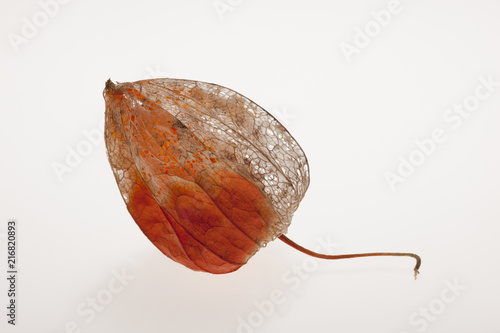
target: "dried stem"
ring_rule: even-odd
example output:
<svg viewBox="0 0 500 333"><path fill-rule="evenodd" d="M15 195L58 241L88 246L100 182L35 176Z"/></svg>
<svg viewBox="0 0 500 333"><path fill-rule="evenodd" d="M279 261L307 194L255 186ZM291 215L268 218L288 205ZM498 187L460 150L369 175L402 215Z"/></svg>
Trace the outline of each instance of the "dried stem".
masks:
<svg viewBox="0 0 500 333"><path fill-rule="evenodd" d="M278 238L292 247L300 251L313 257L324 259L332 260L364 257L379 256L405 256L414 258L416 260L416 264L414 268L414 275L416 280L419 270L421 263L421 258L417 254L409 253L388 253L384 252L372 253L348 254L340 255L329 255L317 253L301 246L297 244L284 235L282 235Z"/></svg>

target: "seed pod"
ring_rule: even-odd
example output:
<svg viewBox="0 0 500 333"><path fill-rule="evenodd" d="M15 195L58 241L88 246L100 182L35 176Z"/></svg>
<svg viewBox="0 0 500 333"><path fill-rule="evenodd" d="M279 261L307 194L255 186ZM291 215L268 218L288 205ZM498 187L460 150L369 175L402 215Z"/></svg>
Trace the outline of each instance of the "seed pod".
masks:
<svg viewBox="0 0 500 333"><path fill-rule="evenodd" d="M215 84L177 79L155 79L115 84L109 79L103 92L106 103L105 139L108 157L119 188L128 210L142 231L159 250L172 259L191 269L213 273L228 273L238 269L263 246L278 237L295 248L310 255L331 259L377 255L412 255L376 253L338 256L326 256L304 249L284 236L293 216L309 185L309 169L306 157L299 145L284 127L271 115L255 103L235 91Z"/></svg>

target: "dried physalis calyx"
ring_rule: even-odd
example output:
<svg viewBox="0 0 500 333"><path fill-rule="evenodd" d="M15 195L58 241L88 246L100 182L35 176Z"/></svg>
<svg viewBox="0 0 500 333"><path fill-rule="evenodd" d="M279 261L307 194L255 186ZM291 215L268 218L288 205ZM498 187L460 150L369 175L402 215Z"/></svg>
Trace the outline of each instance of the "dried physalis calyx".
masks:
<svg viewBox="0 0 500 333"><path fill-rule="evenodd" d="M191 269L213 273L227 273L237 270L265 244L277 238L311 256L327 259L339 259L372 256L409 256L416 259L415 278L420 264L420 257L410 253L369 253L342 255L326 255L313 252L298 245L285 236L292 217L309 186L309 169L305 154L290 133L272 116L258 105L235 91L215 84L177 79L154 79L127 83L114 84L111 80L107 80L104 92L106 106L105 138L108 157L120 191L130 213L142 231L157 248L167 256Z"/></svg>

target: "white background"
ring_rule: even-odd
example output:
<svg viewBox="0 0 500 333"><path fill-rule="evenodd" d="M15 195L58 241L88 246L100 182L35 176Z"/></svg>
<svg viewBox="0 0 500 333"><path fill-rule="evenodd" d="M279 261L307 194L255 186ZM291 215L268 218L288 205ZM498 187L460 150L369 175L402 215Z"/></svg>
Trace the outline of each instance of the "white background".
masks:
<svg viewBox="0 0 500 333"><path fill-rule="evenodd" d="M500 332L498 313L500 306L499 269L500 165L500 86L456 129L442 119L447 109L473 95L482 75L500 81L500 1L402 0L389 23L378 31L372 14L387 8L389 1L180 1L121 1L73 0L52 8L54 15L45 22L42 6L35 0L3 1L0 13L0 107L1 187L0 198L1 268L6 271L6 225L9 217L19 220L18 326L6 324L7 285L4 277L0 282L1 332L182 332L341 332L345 333ZM104 110L102 91L107 78L122 82L157 77L173 77L218 83L238 91L277 116L302 146L310 162L311 185L289 228L288 237L314 250L321 239L336 242L335 253L378 251L405 251L419 253L423 260L420 277L413 280L411 258L370 258L340 261L313 261L279 241L269 244L238 271L224 276L193 272L163 256L140 231L125 209L106 157L101 135ZM392 192L383 174L397 171L400 155L407 159L417 148L414 141L429 138L435 128L442 128L448 137ZM353 45L357 28L362 29L372 27L370 43L347 60L340 47L343 42ZM90 148L90 152L58 179L53 165L65 165L70 150ZM35 21L41 26L16 47L10 42L14 34L23 38L23 26ZM119 292L115 275L124 273L130 278ZM269 305L271 292L282 292L281 304ZM219 13L214 5L224 3L232 9ZM446 282L459 284L461 289L453 293ZM93 133L97 143L90 143L83 131ZM294 273L293 266L304 267L308 273ZM97 299L99 311L91 309L90 300Z"/></svg>

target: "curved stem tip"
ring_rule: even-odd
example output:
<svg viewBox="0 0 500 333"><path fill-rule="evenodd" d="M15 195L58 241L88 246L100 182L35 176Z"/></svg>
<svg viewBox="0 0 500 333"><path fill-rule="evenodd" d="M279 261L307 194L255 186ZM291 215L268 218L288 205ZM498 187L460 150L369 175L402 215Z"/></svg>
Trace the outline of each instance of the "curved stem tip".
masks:
<svg viewBox="0 0 500 333"><path fill-rule="evenodd" d="M415 280L419 274L419 270L421 263L421 258L417 254L409 253L392 253L388 252L366 253L354 254L334 255L330 255L322 254L312 251L301 246L291 240L283 234L278 238L290 246L304 253L313 257L330 260L344 259L364 257L377 256L405 256L414 258L416 260L416 264L414 268L414 274Z"/></svg>

